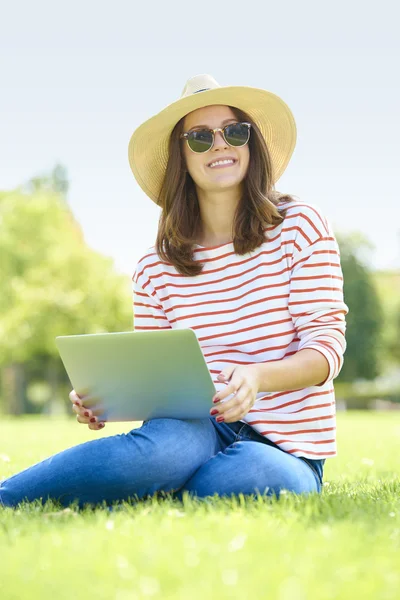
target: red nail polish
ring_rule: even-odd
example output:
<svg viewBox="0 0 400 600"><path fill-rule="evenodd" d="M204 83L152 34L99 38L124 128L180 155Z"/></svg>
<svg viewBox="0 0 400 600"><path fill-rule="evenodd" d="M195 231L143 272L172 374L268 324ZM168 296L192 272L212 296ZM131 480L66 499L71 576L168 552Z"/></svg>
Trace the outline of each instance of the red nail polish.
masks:
<svg viewBox="0 0 400 600"><path fill-rule="evenodd" d="M220 401L220 398L216 397L217 398L213 399L213 403L216 403Z"/></svg>
<svg viewBox="0 0 400 600"><path fill-rule="evenodd" d="M93 416L90 420L91 423L93 423L97 421L98 420L94 417Z"/></svg>
<svg viewBox="0 0 400 600"><path fill-rule="evenodd" d="M224 420L224 416L218 416L220 417L216 417L216 421L219 422L223 422Z"/></svg>
<svg viewBox="0 0 400 600"><path fill-rule="evenodd" d="M84 414L84 416L89 417L90 413L86 411Z"/></svg>
<svg viewBox="0 0 400 600"><path fill-rule="evenodd" d="M216 409L215 409L211 411L210 410L210 415L215 415L219 413L220 412Z"/></svg>

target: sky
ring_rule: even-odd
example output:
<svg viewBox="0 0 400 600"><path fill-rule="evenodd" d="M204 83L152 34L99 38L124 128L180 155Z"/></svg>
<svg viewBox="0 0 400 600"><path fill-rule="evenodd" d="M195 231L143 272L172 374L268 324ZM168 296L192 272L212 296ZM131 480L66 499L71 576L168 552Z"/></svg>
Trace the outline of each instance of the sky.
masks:
<svg viewBox="0 0 400 600"><path fill-rule="evenodd" d="M68 202L90 246L114 259L117 270L132 275L138 261L155 240L160 209L143 193L130 171L127 152L130 136L140 124L179 98L188 77L208 72L222 85L243 85L262 88L277 94L290 106L296 120L298 136L294 155L275 188L319 207L331 223L336 233L361 232L373 245L367 257L373 269L400 269L399 151L400 129L400 44L395 0L377 2L341 0L329 4L320 1L241 2L220 3L204 1L200 4L177 0L141 3L134 0L106 2L76 1L15 0L2 5L0 27L0 190L13 189L33 177L50 172L57 162L65 165L70 183Z"/></svg>

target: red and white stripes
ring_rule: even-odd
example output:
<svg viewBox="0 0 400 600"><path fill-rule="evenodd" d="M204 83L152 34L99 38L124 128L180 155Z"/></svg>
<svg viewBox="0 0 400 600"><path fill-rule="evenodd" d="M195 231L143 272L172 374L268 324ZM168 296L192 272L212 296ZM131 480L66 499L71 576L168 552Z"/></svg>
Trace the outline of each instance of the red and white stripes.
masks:
<svg viewBox="0 0 400 600"><path fill-rule="evenodd" d="M281 360L304 348L313 348L325 356L329 365L329 375L322 385L292 391L260 392L254 405L242 420L289 453L310 458L327 458L336 454L334 380L343 363L346 305L343 300L343 280L338 246L328 223L315 206L298 202L283 205L287 210L286 218L280 225L266 228L266 242L254 251L243 256L235 255L233 243L207 248L195 246L194 259L204 265L202 273L194 277L183 276L172 266L160 260L152 247L138 263L133 278L134 304L134 326L136 330L190 328L195 331L217 390L224 386L215 378L227 364L243 364Z"/></svg>

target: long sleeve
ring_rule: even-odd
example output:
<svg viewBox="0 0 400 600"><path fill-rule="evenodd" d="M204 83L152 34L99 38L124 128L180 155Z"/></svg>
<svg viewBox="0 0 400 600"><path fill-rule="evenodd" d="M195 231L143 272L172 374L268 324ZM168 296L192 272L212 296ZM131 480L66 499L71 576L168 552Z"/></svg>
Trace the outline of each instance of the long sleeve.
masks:
<svg viewBox="0 0 400 600"><path fill-rule="evenodd" d="M289 303L289 309L295 328L300 339L299 350L306 348L316 350L323 354L329 365L329 373L322 385L334 379L339 373L343 364L343 356L346 347L345 334L345 316L349 310L343 299L343 277L340 262L340 253L336 240L331 232L327 231L305 247L296 249L292 257L292 264Z"/></svg>
<svg viewBox="0 0 400 600"><path fill-rule="evenodd" d="M134 330L138 331L142 331L158 329L170 329L171 326L165 314L163 309L157 301L154 291L149 280L145 281L141 285L138 280L136 272L132 279L133 302L134 318Z"/></svg>

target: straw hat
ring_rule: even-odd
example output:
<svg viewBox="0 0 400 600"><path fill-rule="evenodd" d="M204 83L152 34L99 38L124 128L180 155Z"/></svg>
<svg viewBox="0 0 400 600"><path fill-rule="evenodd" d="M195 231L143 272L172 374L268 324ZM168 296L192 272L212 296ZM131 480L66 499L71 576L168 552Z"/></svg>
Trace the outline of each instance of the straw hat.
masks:
<svg viewBox="0 0 400 600"><path fill-rule="evenodd" d="M139 185L152 200L157 203L168 160L168 150L169 138L176 123L190 112L202 107L216 104L233 106L246 112L258 126L265 140L270 153L273 166L274 183L280 178L288 164L296 144L296 126L292 113L283 100L273 93L261 89L244 86L220 86L210 74L200 74L188 80L179 99L171 104L139 126L132 135L129 143L128 152L130 166Z"/></svg>

